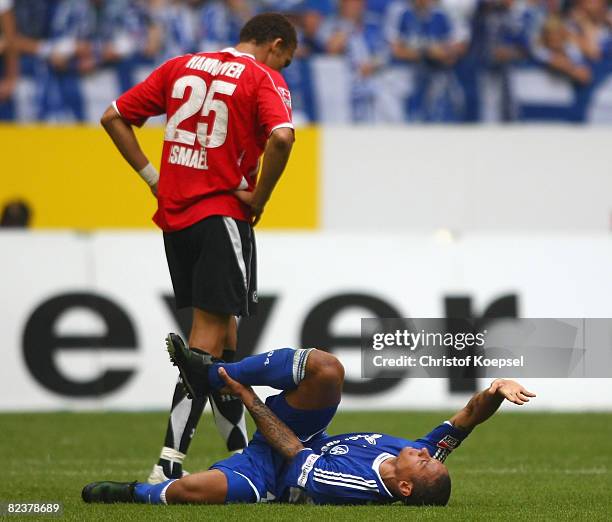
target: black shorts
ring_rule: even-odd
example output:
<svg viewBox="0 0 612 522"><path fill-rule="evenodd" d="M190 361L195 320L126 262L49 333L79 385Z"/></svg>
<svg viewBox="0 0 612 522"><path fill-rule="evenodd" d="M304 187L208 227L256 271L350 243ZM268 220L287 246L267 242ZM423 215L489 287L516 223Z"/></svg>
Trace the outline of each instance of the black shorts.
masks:
<svg viewBox="0 0 612 522"><path fill-rule="evenodd" d="M256 252L254 235L250 223L223 216L211 216L184 229L174 232L164 233L164 243L168 264L178 308L193 307L212 312L243 316L255 315L257 302L256 283Z"/></svg>

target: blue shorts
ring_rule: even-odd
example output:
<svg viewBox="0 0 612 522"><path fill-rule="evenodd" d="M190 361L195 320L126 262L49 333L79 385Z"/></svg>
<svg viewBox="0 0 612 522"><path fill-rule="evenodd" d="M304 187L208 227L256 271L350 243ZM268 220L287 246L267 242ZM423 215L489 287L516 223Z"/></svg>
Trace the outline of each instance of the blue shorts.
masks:
<svg viewBox="0 0 612 522"><path fill-rule="evenodd" d="M272 449L260 432L256 431L247 448L242 452L214 464L210 469L217 469L223 472L227 478L228 488L225 503L253 503L272 500L280 496L282 485L280 479L287 464L285 460ZM306 446L328 435L324 432L336 413L337 406L316 410L299 410L288 405L285 399L285 392L267 398L266 404L274 414L287 425Z"/></svg>

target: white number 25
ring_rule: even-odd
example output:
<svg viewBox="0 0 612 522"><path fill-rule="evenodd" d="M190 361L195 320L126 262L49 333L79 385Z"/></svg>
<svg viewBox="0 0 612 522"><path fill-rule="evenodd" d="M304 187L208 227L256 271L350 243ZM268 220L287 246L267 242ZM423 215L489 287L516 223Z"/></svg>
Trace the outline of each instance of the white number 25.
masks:
<svg viewBox="0 0 612 522"><path fill-rule="evenodd" d="M191 88L190 96L178 109L167 122L164 139L170 141L193 146L197 138L202 147L213 148L223 145L226 139L229 114L227 105L223 100L213 98L217 93L232 96L237 86L231 83L215 79L208 90L204 80L198 76L188 75L177 80L173 86L172 97L176 99L183 99L187 87ZM215 118L212 130L208 135L208 123L199 122L195 133L178 128L182 122L196 114L201 109L203 118L208 116L211 111L215 112Z"/></svg>

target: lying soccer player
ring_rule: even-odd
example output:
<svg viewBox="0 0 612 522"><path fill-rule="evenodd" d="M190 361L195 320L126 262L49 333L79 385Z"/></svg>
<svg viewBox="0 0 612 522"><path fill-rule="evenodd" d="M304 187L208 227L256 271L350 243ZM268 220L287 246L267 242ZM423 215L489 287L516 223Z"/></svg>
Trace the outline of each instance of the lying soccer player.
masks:
<svg viewBox="0 0 612 522"><path fill-rule="evenodd" d="M245 451L218 462L206 471L154 485L139 483L96 482L85 486L81 495L86 502L133 502L159 504L190 503L218 504L239 502L252 503L269 500L323 504L342 504L385 503L399 501L413 505L445 505L450 497L451 482L444 460L469 434L474 427L489 418L505 399L519 405L526 403L533 394L514 381L497 379L487 389L475 395L462 410L424 436L414 441L378 433L353 433L331 436L325 432L340 402L344 373L342 365L334 356L323 351L285 348L246 358L236 363L219 363L207 354L187 349L178 335L170 334L167 339L168 350L180 373L189 395L199 397L224 387L241 399L259 428ZM283 391L262 403L249 386L266 385Z"/></svg>

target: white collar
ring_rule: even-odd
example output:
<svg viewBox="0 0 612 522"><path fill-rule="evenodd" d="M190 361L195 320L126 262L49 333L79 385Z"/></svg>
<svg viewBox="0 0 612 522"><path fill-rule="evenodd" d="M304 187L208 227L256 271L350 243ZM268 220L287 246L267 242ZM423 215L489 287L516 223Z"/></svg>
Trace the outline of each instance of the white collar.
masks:
<svg viewBox="0 0 612 522"><path fill-rule="evenodd" d="M385 484L382 478L381 478L379 469L381 464L385 461L391 458L395 458L396 456L386 452L379 454L372 464L372 468L375 472L379 480L385 491L390 497L394 497L394 495L390 493Z"/></svg>
<svg viewBox="0 0 612 522"><path fill-rule="evenodd" d="M232 47L223 48L221 52L227 52L235 56L240 57L242 56L251 58L255 61L255 56L251 54L247 53L243 53L239 51Z"/></svg>

